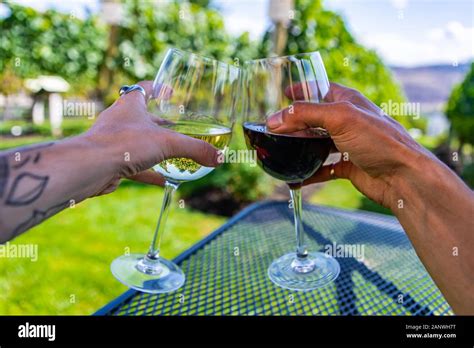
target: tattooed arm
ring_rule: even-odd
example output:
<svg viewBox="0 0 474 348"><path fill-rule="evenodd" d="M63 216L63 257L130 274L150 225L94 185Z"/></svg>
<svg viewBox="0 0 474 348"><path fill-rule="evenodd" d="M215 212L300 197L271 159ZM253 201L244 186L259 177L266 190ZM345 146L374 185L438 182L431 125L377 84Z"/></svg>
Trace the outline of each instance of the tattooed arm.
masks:
<svg viewBox="0 0 474 348"><path fill-rule="evenodd" d="M143 95L138 92L133 92L118 99L112 106L101 113L97 121L89 131L79 136L55 142L0 152L0 243L7 241L67 207L94 195L108 193L116 188L121 178L126 177L147 183L161 185L163 181L162 177L147 169L167 158L174 157L187 157L207 166L217 166L218 153L215 148L203 141L191 138L160 127L147 111ZM140 83L149 92L151 85L149 81Z"/></svg>
<svg viewBox="0 0 474 348"><path fill-rule="evenodd" d="M114 156L107 147L101 151L97 151L97 145L91 137L80 136L55 143L51 143L11 150L0 155L0 243L5 241L32 227L71 204L78 202L101 191L116 174L110 169L114 168L110 163ZM103 165L97 165L96 161L109 164L108 167ZM90 168L82 168L85 164Z"/></svg>

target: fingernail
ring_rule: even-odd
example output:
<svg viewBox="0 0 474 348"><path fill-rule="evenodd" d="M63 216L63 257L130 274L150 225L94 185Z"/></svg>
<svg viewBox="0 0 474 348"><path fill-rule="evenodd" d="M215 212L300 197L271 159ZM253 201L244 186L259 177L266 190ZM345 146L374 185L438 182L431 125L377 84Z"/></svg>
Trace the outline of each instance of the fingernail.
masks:
<svg viewBox="0 0 474 348"><path fill-rule="evenodd" d="M267 119L267 127L273 129L278 128L282 123L282 113L281 111L275 114L274 114Z"/></svg>

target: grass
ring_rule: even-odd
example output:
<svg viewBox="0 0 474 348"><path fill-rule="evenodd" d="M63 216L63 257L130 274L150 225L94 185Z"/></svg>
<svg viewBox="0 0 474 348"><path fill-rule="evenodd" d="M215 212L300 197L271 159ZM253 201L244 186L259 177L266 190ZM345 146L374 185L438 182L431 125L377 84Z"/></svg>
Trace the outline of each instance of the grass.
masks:
<svg viewBox="0 0 474 348"><path fill-rule="evenodd" d="M355 188L353 186L348 180L335 180L327 183L319 190L312 195L309 200L310 203L337 207L354 210L357 209L371 211L379 213L393 215L389 209L383 207L367 198Z"/></svg>
<svg viewBox="0 0 474 348"><path fill-rule="evenodd" d="M13 120L9 120L0 122L0 135L11 135L12 126L20 127L22 131L23 136L41 135L42 136L47 137L51 135L51 124L47 121L40 125L36 125L24 119L17 119ZM65 117L61 125L63 136L69 136L81 133L88 129L93 124L94 120L85 118L75 117Z"/></svg>
<svg viewBox="0 0 474 348"><path fill-rule="evenodd" d="M115 193L90 199L60 213L15 239L10 244L30 244L38 246L38 258L36 262L29 259L0 257L0 315L25 314L39 315L44 314L88 315L128 289L112 277L109 266L114 258L126 252L135 253L146 252L150 243L158 215L163 193L163 189L125 181ZM167 258L173 258L224 223L226 219L221 217L202 213L185 208L180 208L176 200L170 213L162 244L162 254ZM52 140L50 136L30 135L19 137L0 137L0 150Z"/></svg>
<svg viewBox="0 0 474 348"><path fill-rule="evenodd" d="M32 136L14 137L0 137L0 150L5 150L10 148L28 145L53 140L53 138L51 137L46 137L38 135L30 135Z"/></svg>
<svg viewBox="0 0 474 348"><path fill-rule="evenodd" d="M0 258L0 314L58 314L69 315L90 314L128 289L112 277L109 266L113 259L127 251L133 252L146 252L149 245L163 194L162 189L136 184L125 184L112 194L87 200L62 212L17 238L11 244L38 244L38 260L33 263L30 259L12 258ZM162 254L168 258L173 258L225 222L225 218L204 214L179 207L176 201L170 214L162 245Z"/></svg>

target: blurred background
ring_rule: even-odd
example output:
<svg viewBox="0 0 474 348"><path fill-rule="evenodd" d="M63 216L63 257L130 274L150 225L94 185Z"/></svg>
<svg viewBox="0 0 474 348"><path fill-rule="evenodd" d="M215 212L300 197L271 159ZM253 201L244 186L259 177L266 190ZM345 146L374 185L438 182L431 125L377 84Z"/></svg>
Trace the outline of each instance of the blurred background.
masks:
<svg viewBox="0 0 474 348"><path fill-rule="evenodd" d="M474 9L472 0L379 0L243 0L239 1L211 0L175 1L24 0L0 2L0 150L78 134L92 125L96 115L114 101L121 85L153 78L168 47L176 47L237 64L247 59L320 50L330 79L358 89L403 124L414 138L435 154L473 188L474 181L473 147L474 139ZM123 252L143 252L150 241L162 198L162 189L124 181L115 193L86 201L57 215L11 242L38 245L38 260L15 258L0 258L0 314L90 314L127 289L110 274L109 263ZM182 185L169 218L162 248L165 257L172 258L208 234L245 206L261 199L288 199L287 189L257 168L244 164L225 164L203 179ZM305 188L304 197L308 202L350 209L362 209L386 214L390 212L365 198L346 181L339 180ZM239 126L231 144L235 148L245 148ZM90 107L87 113L80 106Z"/></svg>

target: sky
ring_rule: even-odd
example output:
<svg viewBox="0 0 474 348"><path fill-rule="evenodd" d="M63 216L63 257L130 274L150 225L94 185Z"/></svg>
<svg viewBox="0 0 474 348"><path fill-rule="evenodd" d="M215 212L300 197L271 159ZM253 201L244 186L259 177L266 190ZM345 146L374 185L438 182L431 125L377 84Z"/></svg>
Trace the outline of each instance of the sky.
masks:
<svg viewBox="0 0 474 348"><path fill-rule="evenodd" d="M342 15L348 28L360 43L377 51L387 63L393 66L414 66L436 64L455 64L474 60L474 0L323 0L324 7ZM270 25L268 17L268 0L214 0L213 4L222 12L227 29L236 35L248 30L252 37L258 39ZM35 7L40 10L53 7L65 12L73 11L79 16L84 15L84 7L89 7L94 13L99 10L98 0L17 0L16 2Z"/></svg>

